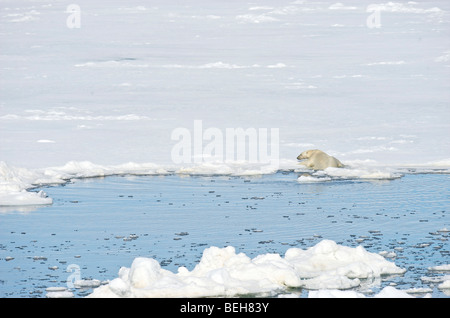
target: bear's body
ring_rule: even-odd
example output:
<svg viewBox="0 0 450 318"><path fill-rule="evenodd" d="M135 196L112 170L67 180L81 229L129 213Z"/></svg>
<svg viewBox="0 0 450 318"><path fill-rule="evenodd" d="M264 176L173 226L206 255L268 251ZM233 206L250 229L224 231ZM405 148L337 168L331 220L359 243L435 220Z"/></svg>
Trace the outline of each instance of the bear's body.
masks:
<svg viewBox="0 0 450 318"><path fill-rule="evenodd" d="M296 159L301 160L305 159L307 160L300 163L309 168L316 170L323 170L329 167L336 167L340 168L344 166L339 160L333 157L318 149L308 150L301 153Z"/></svg>

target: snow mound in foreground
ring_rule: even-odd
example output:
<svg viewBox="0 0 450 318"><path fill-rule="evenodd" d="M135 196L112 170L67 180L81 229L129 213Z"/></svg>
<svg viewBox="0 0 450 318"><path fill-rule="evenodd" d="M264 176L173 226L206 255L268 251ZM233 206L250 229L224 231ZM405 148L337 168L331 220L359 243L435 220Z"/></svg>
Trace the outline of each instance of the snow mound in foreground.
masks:
<svg viewBox="0 0 450 318"><path fill-rule="evenodd" d="M316 245L305 250L294 248L288 249L283 259L279 254L263 254L252 259L242 253L236 253L235 248L230 246L223 248L211 247L204 250L202 258L192 271L184 267L180 267L176 273L163 269L157 261L151 258L139 257L134 260L130 268L123 267L119 270L118 277L106 284L95 289L89 297L187 297L232 296L250 294L273 294L289 287L298 287L315 290L322 289L347 289L361 285L361 279L372 278L377 278L383 275L403 274L405 270L386 260L380 255L368 252L361 246L354 248L339 245L332 240L323 240Z"/></svg>

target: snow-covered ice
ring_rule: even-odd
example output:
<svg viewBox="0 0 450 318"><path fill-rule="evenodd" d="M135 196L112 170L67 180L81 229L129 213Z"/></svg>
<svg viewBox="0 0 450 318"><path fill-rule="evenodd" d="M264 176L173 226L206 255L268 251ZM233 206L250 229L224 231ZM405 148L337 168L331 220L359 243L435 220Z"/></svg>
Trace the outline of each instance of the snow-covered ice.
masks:
<svg viewBox="0 0 450 318"><path fill-rule="evenodd" d="M2 50L1 61L0 111L2 160L17 167L40 168L63 165L70 161L89 161L99 164L121 164L128 161L170 164L171 131L179 126L191 129L193 120L201 119L210 127L275 127L280 129L280 158L293 159L304 149L294 144L309 144L337 156L343 161L372 160L381 165L449 164L448 124L449 74L448 55L449 7L446 1L373 3L368 1L327 2L301 1L279 1L253 5L237 2L230 3L195 1L186 6L157 1L144 5L139 1L110 1L107 5L85 1L76 2L80 9L80 28L71 28L66 24L70 14L65 3L48 3L22 0L12 3L1 3ZM380 14L381 28L367 26L367 19L375 11Z"/></svg>
<svg viewBox="0 0 450 318"><path fill-rule="evenodd" d="M405 270L386 260L380 255L368 252L362 247L353 248L341 246L330 240L325 240L306 250L295 248L288 249L283 258L278 254L268 254L260 255L252 259L242 253L237 254L234 248L230 246L225 248L210 247L204 250L202 258L191 272L184 267L180 267L177 273L162 269L156 260L141 257L134 260L130 268L122 267L119 271L118 277L107 284L94 290L90 297L193 297L216 296L233 296L249 294L264 294L269 295L290 288L301 287L314 290L327 289L347 289L361 285L360 279L378 278L384 275L403 274Z"/></svg>
<svg viewBox="0 0 450 318"><path fill-rule="evenodd" d="M181 126L191 130L194 119L201 119L208 125L222 129L229 127L275 127L280 129L280 160L293 160L307 145L328 151L344 162L370 162L382 166L449 167L448 121L449 79L447 36L450 16L446 2L420 3L389 2L377 4L355 1L345 3L304 1L298 2L285 1L258 5L197 1L186 7L154 1L151 6L136 2L109 2L107 6L84 1L79 2L80 26L73 29L68 21L70 13L64 4L51 4L20 1L13 6L2 2L2 66L0 107L2 166L39 169L87 161L100 165L120 165L129 161L163 165L162 169L171 164L170 151L174 144L170 137L171 131ZM21 193L29 187L10 189L11 177L2 172L1 204L47 204L51 201L42 194ZM374 10L380 15L381 27L372 29L366 20ZM359 174L354 170L334 173ZM298 181L314 181L313 176ZM219 165L217 169L220 174L224 167Z"/></svg>
<svg viewBox="0 0 450 318"><path fill-rule="evenodd" d="M346 2L282 1L260 5L196 1L187 6L167 4L163 1L145 5L138 1L127 2L111 1L107 6L79 0L80 27L71 27L68 21L71 11L62 3L31 2L23 0L12 5L5 1L1 7L2 72L0 89L1 155L2 166L37 169L80 163L80 171L73 174L84 174L84 161L103 166L121 165L125 162L162 165L162 170L172 164L171 149L174 145L170 132L179 127L192 128L194 120L199 119L206 125L224 130L229 127L280 128L280 160L291 160L307 147L323 149L346 163L369 163L384 167L450 167L448 135L449 67L447 39L450 17L448 4L443 0L430 3L396 2L378 3L355 1ZM0 181L2 204L47 204L52 202L42 194L24 192L30 184L11 189L11 177L3 170ZM373 28L366 21L373 11L380 15L381 27ZM217 173L230 168L217 164ZM354 174L358 171L340 171L332 173ZM298 181L314 181L315 175ZM379 175L383 179L386 173L383 169Z"/></svg>

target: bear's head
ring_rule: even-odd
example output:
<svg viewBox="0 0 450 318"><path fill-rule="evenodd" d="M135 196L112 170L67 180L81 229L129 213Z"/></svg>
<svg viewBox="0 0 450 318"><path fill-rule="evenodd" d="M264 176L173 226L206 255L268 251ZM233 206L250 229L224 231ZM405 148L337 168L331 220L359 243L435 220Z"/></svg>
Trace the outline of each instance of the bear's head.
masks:
<svg viewBox="0 0 450 318"><path fill-rule="evenodd" d="M298 160L309 159L312 155L314 153L320 150L315 149L311 149L313 150L308 150L301 153L297 158Z"/></svg>

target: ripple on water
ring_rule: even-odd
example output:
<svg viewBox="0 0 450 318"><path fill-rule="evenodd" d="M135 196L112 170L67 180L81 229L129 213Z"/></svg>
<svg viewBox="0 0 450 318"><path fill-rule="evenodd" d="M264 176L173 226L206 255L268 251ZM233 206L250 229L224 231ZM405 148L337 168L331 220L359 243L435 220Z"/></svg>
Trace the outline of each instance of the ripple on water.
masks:
<svg viewBox="0 0 450 318"><path fill-rule="evenodd" d="M449 177L438 174L406 174L403 178L381 182L373 182L357 180L338 180L319 183L297 183L297 173L280 173L256 178L205 176L182 178L175 176L156 177L148 176L115 176L101 179L77 180L62 187L49 187L44 190L55 200L54 204L25 214L11 212L0 215L2 227L0 235L0 269L8 279L3 279L0 285L0 293L5 297L49 297L61 295L77 297L89 294L94 285L64 290L50 289L65 286L69 275L79 275L78 280L86 282L102 282L116 277L120 266L129 266L134 258L140 256L156 258L164 269L175 271L181 266L192 269L199 260L205 248L212 246L231 246L251 257L267 253L284 253L289 247L308 248L325 239L333 240L339 244L355 247L361 245L370 252L378 253L408 271L404 275L380 282L380 287L394 285L413 294L420 294L433 288L433 296L445 297L444 289L436 288L445 281L442 274L428 269L448 264L449 254L448 242L450 223L448 212ZM74 264L80 272L68 271Z"/></svg>

